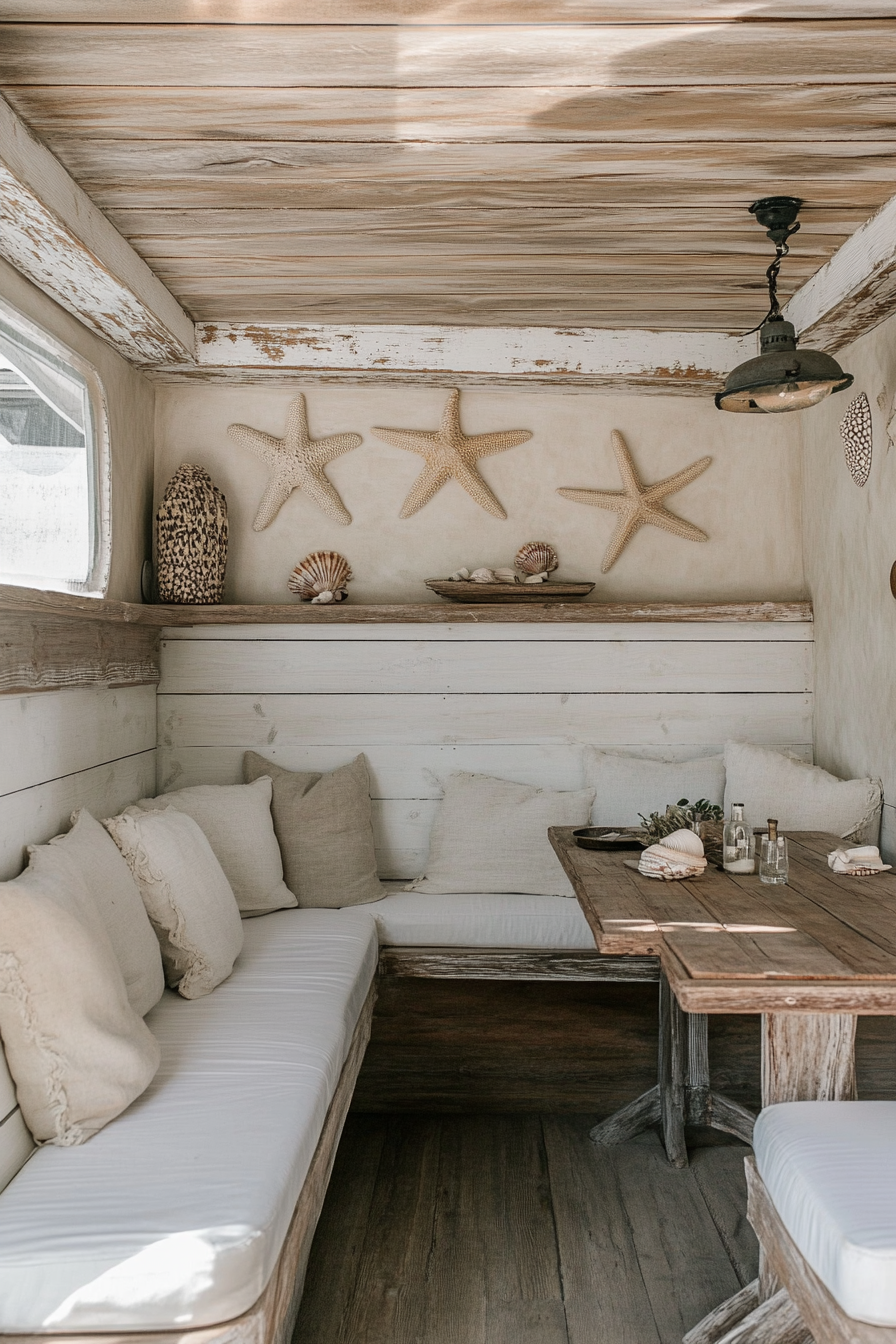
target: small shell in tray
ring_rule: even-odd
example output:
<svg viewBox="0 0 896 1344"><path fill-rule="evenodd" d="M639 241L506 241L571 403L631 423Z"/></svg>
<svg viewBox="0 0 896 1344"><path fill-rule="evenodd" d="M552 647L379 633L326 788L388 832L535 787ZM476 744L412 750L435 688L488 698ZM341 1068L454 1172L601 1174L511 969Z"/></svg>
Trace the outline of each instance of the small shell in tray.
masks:
<svg viewBox="0 0 896 1344"><path fill-rule="evenodd" d="M346 586L352 577L352 571L346 559L338 553L330 551L317 551L308 555L295 567L288 581L289 591L298 594L301 600L321 604L342 601L348 596Z"/></svg>
<svg viewBox="0 0 896 1344"><path fill-rule="evenodd" d="M550 573L558 569L559 561L556 551L548 543L533 541L524 544L519 550L515 559L515 565L523 573L530 576Z"/></svg>

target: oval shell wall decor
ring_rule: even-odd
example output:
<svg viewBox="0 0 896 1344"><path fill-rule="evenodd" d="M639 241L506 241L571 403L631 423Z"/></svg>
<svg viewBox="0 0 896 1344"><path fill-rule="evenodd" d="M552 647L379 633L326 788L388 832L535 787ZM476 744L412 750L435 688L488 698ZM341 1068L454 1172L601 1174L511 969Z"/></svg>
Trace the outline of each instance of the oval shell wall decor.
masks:
<svg viewBox="0 0 896 1344"><path fill-rule="evenodd" d="M193 464L182 464L169 482L157 514L157 580L160 603L205 605L220 603L222 599L228 547L228 528L226 499L205 470Z"/></svg>
<svg viewBox="0 0 896 1344"><path fill-rule="evenodd" d="M352 579L352 571L347 561L338 553L330 551L317 551L308 555L295 567L288 581L288 590L299 595L302 601L310 601L315 604L327 604L344 600L347 596L347 583Z"/></svg>
<svg viewBox="0 0 896 1344"><path fill-rule="evenodd" d="M860 487L865 485L869 479L872 459L872 419L870 405L866 395L863 391L850 404L840 425L840 433L843 441L846 463L854 482Z"/></svg>

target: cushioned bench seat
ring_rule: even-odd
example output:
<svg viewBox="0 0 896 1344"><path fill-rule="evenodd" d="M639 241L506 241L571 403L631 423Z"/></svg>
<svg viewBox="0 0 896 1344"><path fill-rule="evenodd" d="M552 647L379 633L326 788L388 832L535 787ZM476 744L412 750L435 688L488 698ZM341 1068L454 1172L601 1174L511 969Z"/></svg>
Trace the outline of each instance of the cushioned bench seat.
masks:
<svg viewBox="0 0 896 1344"><path fill-rule="evenodd" d="M758 1118L754 1133L754 1153L759 1174L786 1230L805 1259L847 1316L875 1325L896 1326L896 1102L815 1102L778 1104L767 1108Z"/></svg>
<svg viewBox="0 0 896 1344"><path fill-rule="evenodd" d="M169 991L146 1019L162 1047L162 1065L150 1088L125 1113L82 1147L39 1149L4 1192L0 1212L0 1331L9 1332L80 1330L172 1330L220 1323L248 1309L259 1297L274 1269L377 965L376 924L368 911L284 911L245 922L245 946L231 977L207 997L188 1001Z"/></svg>
<svg viewBox="0 0 896 1344"><path fill-rule="evenodd" d="M389 883L390 895L368 907L376 921L381 944L391 946L439 946L561 950L572 949L595 950L594 938L576 899L556 896L508 894L469 894L437 895L397 890Z"/></svg>

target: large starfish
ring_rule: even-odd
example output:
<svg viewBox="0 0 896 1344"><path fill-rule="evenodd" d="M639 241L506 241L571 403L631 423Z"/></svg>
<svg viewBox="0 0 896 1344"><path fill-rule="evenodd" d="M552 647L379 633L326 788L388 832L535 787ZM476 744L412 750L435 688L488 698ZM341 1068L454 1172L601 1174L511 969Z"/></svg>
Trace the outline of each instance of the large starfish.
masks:
<svg viewBox="0 0 896 1344"><path fill-rule="evenodd" d="M362 436L356 433L346 433L313 440L309 435L305 398L300 393L289 407L286 433L282 439L242 424L230 424L227 432L235 442L256 454L273 469L253 524L254 531L262 531L271 524L294 489L304 489L330 519L341 524L350 524L352 519L335 488L323 471L324 466L338 456L354 449L362 443Z"/></svg>
<svg viewBox="0 0 896 1344"><path fill-rule="evenodd" d="M705 471L713 460L707 455L675 474L651 486L644 486L637 473L629 450L621 433L613 430L612 445L624 487L622 492L561 488L558 493L573 501L616 511L620 517L603 559L600 572L607 573L638 529L645 525L653 525L682 538L703 542L709 539L704 531L667 510L660 501L684 487Z"/></svg>
<svg viewBox="0 0 896 1344"><path fill-rule="evenodd" d="M374 428L373 433L394 446L417 453L425 459L425 465L402 505L399 517L408 518L429 502L450 478L454 477L480 506L499 519L506 519L507 514L477 470L478 458L495 455L532 438L531 431L513 430L467 436L461 431L459 417L459 390L454 389L444 407L439 431Z"/></svg>

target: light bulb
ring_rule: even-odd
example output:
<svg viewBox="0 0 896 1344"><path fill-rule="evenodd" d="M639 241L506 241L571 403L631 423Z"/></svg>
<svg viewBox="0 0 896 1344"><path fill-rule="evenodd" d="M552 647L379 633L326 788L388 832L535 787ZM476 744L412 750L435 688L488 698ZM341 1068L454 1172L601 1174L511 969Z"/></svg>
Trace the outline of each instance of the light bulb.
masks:
<svg viewBox="0 0 896 1344"><path fill-rule="evenodd" d="M804 409L816 405L828 397L834 389L837 380L801 383L794 381L769 386L751 391L748 396L758 409L767 413L779 413Z"/></svg>

